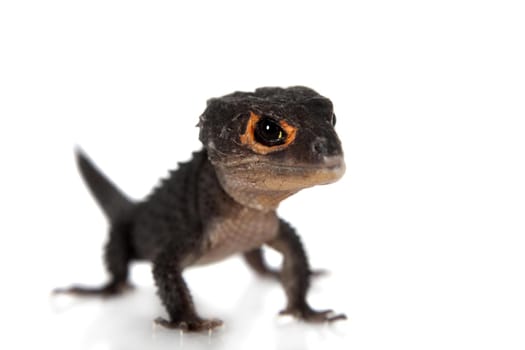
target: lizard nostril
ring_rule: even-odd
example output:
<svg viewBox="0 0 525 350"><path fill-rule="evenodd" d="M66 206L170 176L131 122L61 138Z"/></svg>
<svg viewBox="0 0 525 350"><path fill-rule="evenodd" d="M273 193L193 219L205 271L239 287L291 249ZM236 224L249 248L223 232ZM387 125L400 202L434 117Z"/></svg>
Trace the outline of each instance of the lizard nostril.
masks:
<svg viewBox="0 0 525 350"><path fill-rule="evenodd" d="M317 139L317 140L313 142L312 147L313 152L317 155L319 155L323 156L327 154L328 150L327 143L326 145L326 140L322 139Z"/></svg>

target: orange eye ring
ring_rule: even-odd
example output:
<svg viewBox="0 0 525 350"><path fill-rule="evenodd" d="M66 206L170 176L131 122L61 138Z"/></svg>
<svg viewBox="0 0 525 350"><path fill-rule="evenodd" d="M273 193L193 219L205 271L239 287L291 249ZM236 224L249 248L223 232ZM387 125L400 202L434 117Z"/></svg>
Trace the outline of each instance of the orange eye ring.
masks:
<svg viewBox="0 0 525 350"><path fill-rule="evenodd" d="M258 115L250 111L250 116L244 133L240 137L241 144L245 145L256 153L264 155L270 153L282 150L286 148L295 140L297 129L283 120L278 121L274 121L281 128L285 135L279 134L279 136L284 138L281 139L273 145L266 145L256 140L259 138L256 134L257 127L259 122L262 118Z"/></svg>

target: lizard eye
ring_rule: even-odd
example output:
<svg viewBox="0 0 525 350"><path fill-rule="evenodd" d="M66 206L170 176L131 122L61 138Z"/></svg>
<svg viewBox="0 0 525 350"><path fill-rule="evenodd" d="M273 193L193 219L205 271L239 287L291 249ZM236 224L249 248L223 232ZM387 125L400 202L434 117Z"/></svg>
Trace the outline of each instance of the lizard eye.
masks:
<svg viewBox="0 0 525 350"><path fill-rule="evenodd" d="M289 146L295 139L297 131L297 128L283 120L277 120L267 115L260 116L252 112L250 112L245 131L239 138L240 143L250 149L255 153L265 155L269 153L282 150Z"/></svg>
<svg viewBox="0 0 525 350"><path fill-rule="evenodd" d="M260 143L266 146L273 146L280 145L284 144L286 140L288 135L283 129L278 122L271 118L263 116L257 123L255 127L254 134L255 140Z"/></svg>

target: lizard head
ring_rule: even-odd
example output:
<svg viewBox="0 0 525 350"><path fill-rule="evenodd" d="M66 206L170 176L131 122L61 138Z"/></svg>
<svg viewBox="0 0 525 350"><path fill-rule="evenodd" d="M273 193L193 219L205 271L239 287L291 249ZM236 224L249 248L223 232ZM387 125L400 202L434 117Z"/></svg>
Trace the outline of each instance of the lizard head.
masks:
<svg viewBox="0 0 525 350"><path fill-rule="evenodd" d="M311 186L335 182L344 174L345 168L341 143L335 131L335 116L331 101L311 89L304 87L278 88L268 87L258 89L253 92L236 92L222 97L209 100L206 109L200 118L200 138L216 171L223 188L235 199L247 205L261 209L276 207L281 200L298 191Z"/></svg>

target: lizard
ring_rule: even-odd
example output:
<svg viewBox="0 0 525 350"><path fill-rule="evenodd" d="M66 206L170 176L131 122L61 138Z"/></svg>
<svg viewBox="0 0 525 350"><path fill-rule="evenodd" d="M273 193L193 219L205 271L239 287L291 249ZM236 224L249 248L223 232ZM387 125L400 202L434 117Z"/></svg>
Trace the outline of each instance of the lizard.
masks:
<svg viewBox="0 0 525 350"><path fill-rule="evenodd" d="M129 288L129 266L132 261L144 260L152 262L152 271L158 294L168 314L168 319L156 318L156 323L169 328L191 331L207 331L223 325L221 320L203 318L197 313L188 287L183 277L183 270L190 266L210 264L235 254L243 254L245 260L258 274L274 276L282 283L288 302L281 314L288 314L309 322L330 322L347 318L344 314L337 314L330 310L319 311L312 308L306 298L312 274L303 244L293 227L277 215L276 210L283 200L303 189L317 185L333 183L342 177L346 169L341 143L334 128L336 121L332 101L309 88L295 85L289 88L269 87L259 88L252 92L237 92L207 101L206 109L199 119L199 138L204 147L194 153L190 161L181 164L142 201L132 201L100 171L82 150L77 149L76 158L81 175L109 221L109 238L104 251L104 260L111 279L104 285L96 288L75 285L54 291L76 295L115 296ZM263 255L262 246L270 247L283 255L283 262L280 271L270 268Z"/></svg>

